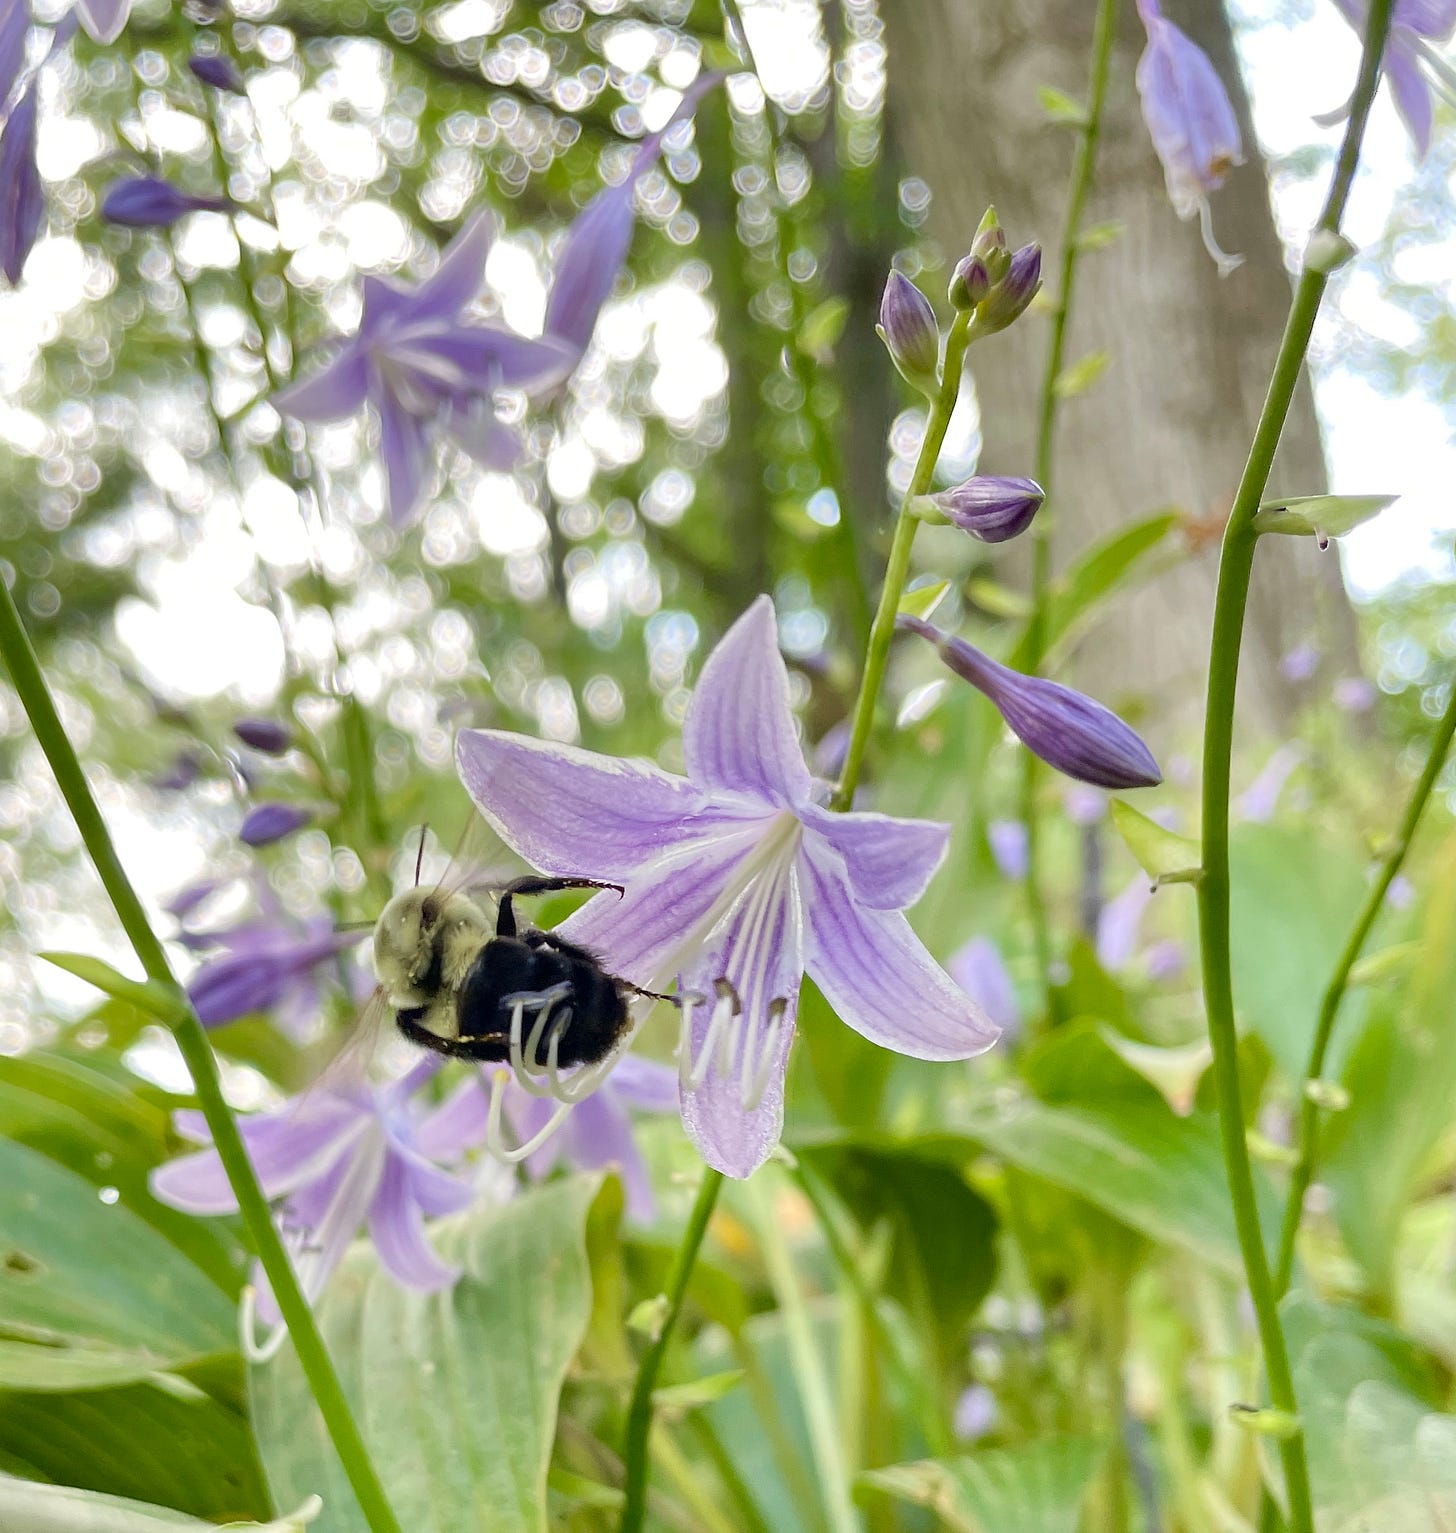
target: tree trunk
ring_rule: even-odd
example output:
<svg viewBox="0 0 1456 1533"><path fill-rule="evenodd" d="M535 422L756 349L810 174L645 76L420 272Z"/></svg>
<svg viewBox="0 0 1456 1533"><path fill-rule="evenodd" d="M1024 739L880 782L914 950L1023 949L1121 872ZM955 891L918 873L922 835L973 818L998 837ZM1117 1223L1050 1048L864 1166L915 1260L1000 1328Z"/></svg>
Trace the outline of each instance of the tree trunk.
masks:
<svg viewBox="0 0 1456 1533"><path fill-rule="evenodd" d="M1247 161L1212 199L1220 243L1247 258L1234 274L1220 279L1195 226L1175 219L1138 105L1133 73L1145 39L1131 4L1122 7L1087 221L1119 220L1125 231L1113 244L1081 256L1065 361L1106 348L1112 363L1087 392L1065 401L1060 410L1051 499L1056 567L1120 525L1172 505L1201 520L1227 515L1265 391L1291 293L1226 20L1219 6L1184 3L1167 12L1208 52L1239 113ZM1085 99L1094 8L1092 0L1022 0L1014 5L962 0L888 0L890 125L904 164L932 188L931 229L952 263L964 250L986 205L994 204L1013 245L1038 237L1046 248L1045 276L1053 289L1060 274L1060 237L1075 131L1049 124L1037 96L1044 84ZM1217 555L1216 536L1142 590L1121 599L1083 645L1076 664L1083 682L1104 698L1139 690L1153 695L1162 718L1186 720L1202 699ZM1353 664L1353 626L1333 553L1321 557L1307 540L1270 539L1260 550L1244 651L1240 709L1248 724L1277 726L1290 702L1276 662L1295 643L1313 639L1338 664ZM1048 322L1033 315L972 353L982 412L985 472L1030 473ZM1313 494L1324 488L1326 471L1308 383L1296 395L1272 483L1276 491Z"/></svg>

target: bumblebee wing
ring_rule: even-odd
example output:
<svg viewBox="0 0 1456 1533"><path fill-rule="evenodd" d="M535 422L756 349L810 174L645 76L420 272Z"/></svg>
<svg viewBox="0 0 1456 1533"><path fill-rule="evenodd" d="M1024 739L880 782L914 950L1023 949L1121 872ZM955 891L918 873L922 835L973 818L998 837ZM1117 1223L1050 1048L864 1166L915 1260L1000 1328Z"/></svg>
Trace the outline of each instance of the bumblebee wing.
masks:
<svg viewBox="0 0 1456 1533"><path fill-rule="evenodd" d="M449 863L436 886L436 892L443 897L457 893L496 892L517 877L523 866L520 859L477 812L472 812Z"/></svg>
<svg viewBox="0 0 1456 1533"><path fill-rule="evenodd" d="M332 1099L353 1095L371 1084L372 1068L381 1051L393 1018L393 1011L381 985L372 993L336 1054L297 1100L294 1116L305 1118L325 1110Z"/></svg>

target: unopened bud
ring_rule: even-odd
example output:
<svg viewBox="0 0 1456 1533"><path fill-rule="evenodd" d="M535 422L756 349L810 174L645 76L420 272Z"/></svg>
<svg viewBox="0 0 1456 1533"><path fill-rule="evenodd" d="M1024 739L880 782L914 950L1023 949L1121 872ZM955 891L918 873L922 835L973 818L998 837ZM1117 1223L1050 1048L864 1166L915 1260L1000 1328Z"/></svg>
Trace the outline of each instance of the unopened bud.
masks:
<svg viewBox="0 0 1456 1533"><path fill-rule="evenodd" d="M252 809L245 817L239 832L239 839L246 845L257 847L273 844L307 825L313 818L312 812L299 806L277 802L266 802Z"/></svg>
<svg viewBox="0 0 1456 1533"><path fill-rule="evenodd" d="M985 335L1005 329L1023 313L1041 288L1041 247L1034 243L1019 248L1012 257L1005 278L997 284L988 298L977 310L975 323L978 333Z"/></svg>
<svg viewBox="0 0 1456 1533"><path fill-rule="evenodd" d="M949 296L951 302L957 309L970 309L981 303L990 294L993 283L985 261L981 256L972 254L963 258L956 267L950 283Z"/></svg>
<svg viewBox="0 0 1456 1533"><path fill-rule="evenodd" d="M281 723L271 718L255 717L243 717L234 722L233 731L237 738L255 750L268 755L281 755L289 749L292 741L291 732Z"/></svg>
<svg viewBox="0 0 1456 1533"><path fill-rule="evenodd" d="M1044 500L1044 493L1039 485L1029 478L994 476L976 476L952 489L926 497L951 524L987 543L999 543L1017 536L1029 526Z"/></svg>
<svg viewBox="0 0 1456 1533"><path fill-rule="evenodd" d="M246 89L243 78L237 67L228 57L218 54L193 55L188 61L188 68L196 79L217 89L243 95Z"/></svg>
<svg viewBox="0 0 1456 1533"><path fill-rule="evenodd" d="M933 310L928 300L915 284L897 270L891 270L881 302L878 331L896 367L911 385L927 391L935 388L940 337Z"/></svg>

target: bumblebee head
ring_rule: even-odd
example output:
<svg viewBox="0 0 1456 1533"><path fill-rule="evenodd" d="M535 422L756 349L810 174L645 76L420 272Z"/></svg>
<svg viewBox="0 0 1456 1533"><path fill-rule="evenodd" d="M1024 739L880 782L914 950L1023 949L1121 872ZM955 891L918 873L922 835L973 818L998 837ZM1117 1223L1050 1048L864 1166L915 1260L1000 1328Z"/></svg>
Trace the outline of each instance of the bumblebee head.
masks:
<svg viewBox="0 0 1456 1533"><path fill-rule="evenodd" d="M392 1005L415 1008L433 1001L444 982L443 968L447 949L466 939L477 944L489 934L484 914L467 896L416 887L395 896L385 907L376 924L373 936L373 956L375 972Z"/></svg>

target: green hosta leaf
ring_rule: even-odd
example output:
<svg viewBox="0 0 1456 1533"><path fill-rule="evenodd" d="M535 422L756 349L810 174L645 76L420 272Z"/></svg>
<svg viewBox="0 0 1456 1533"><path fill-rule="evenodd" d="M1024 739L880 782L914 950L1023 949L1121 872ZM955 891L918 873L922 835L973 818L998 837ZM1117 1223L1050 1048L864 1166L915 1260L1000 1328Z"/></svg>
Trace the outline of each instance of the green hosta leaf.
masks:
<svg viewBox="0 0 1456 1533"><path fill-rule="evenodd" d="M850 310L850 304L846 298L836 296L827 299L815 307L805 318L798 335L798 346L808 356L819 362L826 362L832 359L833 349L842 335Z"/></svg>
<svg viewBox="0 0 1456 1533"><path fill-rule="evenodd" d="M1085 105L1061 90L1045 85L1038 88L1038 100L1050 122L1060 125L1080 127L1086 123L1087 109Z"/></svg>
<svg viewBox="0 0 1456 1533"><path fill-rule="evenodd" d="M357 1244L333 1278L319 1308L320 1324L401 1525L415 1533L453 1533L476 1526L497 1533L546 1533L547 1478L560 1389L591 1317L591 1295L585 1227L601 1178L580 1177L535 1188L502 1207L482 1207L434 1226L431 1234L442 1258L462 1264L465 1274L449 1292L425 1296L403 1289L380 1267L368 1243ZM329 1508L329 1533L360 1533L366 1528L324 1431L291 1346L252 1373L253 1420L260 1448L278 1502L289 1505L316 1490Z"/></svg>
<svg viewBox="0 0 1456 1533"><path fill-rule="evenodd" d="M741 1383L743 1376L742 1369L731 1369L656 1389L653 1393L654 1407L660 1410L679 1414L711 1404L727 1395Z"/></svg>
<svg viewBox="0 0 1456 1533"><path fill-rule="evenodd" d="M994 616L1010 618L1026 618L1031 612L1030 602L1023 594L989 579L975 579L968 584L967 593L971 600L986 612Z"/></svg>
<svg viewBox="0 0 1456 1533"><path fill-rule="evenodd" d="M1124 801L1115 799L1110 804L1113 825L1139 864L1153 879L1155 884L1196 881L1201 874L1201 848L1198 842L1168 830Z"/></svg>
<svg viewBox="0 0 1456 1533"><path fill-rule="evenodd" d="M1102 375L1111 363L1111 353L1106 350L1098 350L1087 355L1065 368L1057 377L1053 386L1055 394L1062 399L1072 398L1087 391Z"/></svg>
<svg viewBox="0 0 1456 1533"><path fill-rule="evenodd" d="M1322 540L1345 535L1393 504L1400 497L1396 495L1322 495L1276 499L1262 503L1253 523L1256 532L1318 537Z"/></svg>
<svg viewBox="0 0 1456 1533"><path fill-rule="evenodd" d="M928 619L949 592L951 582L944 580L910 588L903 593L898 608L899 612L922 619Z"/></svg>
<svg viewBox="0 0 1456 1533"><path fill-rule="evenodd" d="M972 1456L895 1465L861 1474L858 1484L913 1504L930 1508L954 1533L1076 1533L1081 1525L1081 1506L1104 1449L1091 1439L1056 1439L1015 1448L982 1451Z"/></svg>
<svg viewBox="0 0 1456 1533"><path fill-rule="evenodd" d="M171 1027L176 1025L186 1016L186 1003L180 992L152 980L136 980L125 976L103 960L86 955L63 952L41 952L37 956L115 998L131 1002Z"/></svg>
<svg viewBox="0 0 1456 1533"><path fill-rule="evenodd" d="M216 1529L217 1524L169 1508L60 1485L43 1484L0 1474L0 1524L10 1533L167 1533L185 1529L201 1533ZM291 1514L270 1522L232 1522L227 1525L239 1533L299 1533L319 1515L323 1505L315 1496Z"/></svg>
<svg viewBox="0 0 1456 1533"><path fill-rule="evenodd" d="M105 1348L47 1345L24 1341L0 1339L0 1389L42 1392L98 1389L143 1381L167 1369L170 1361L142 1349Z"/></svg>

